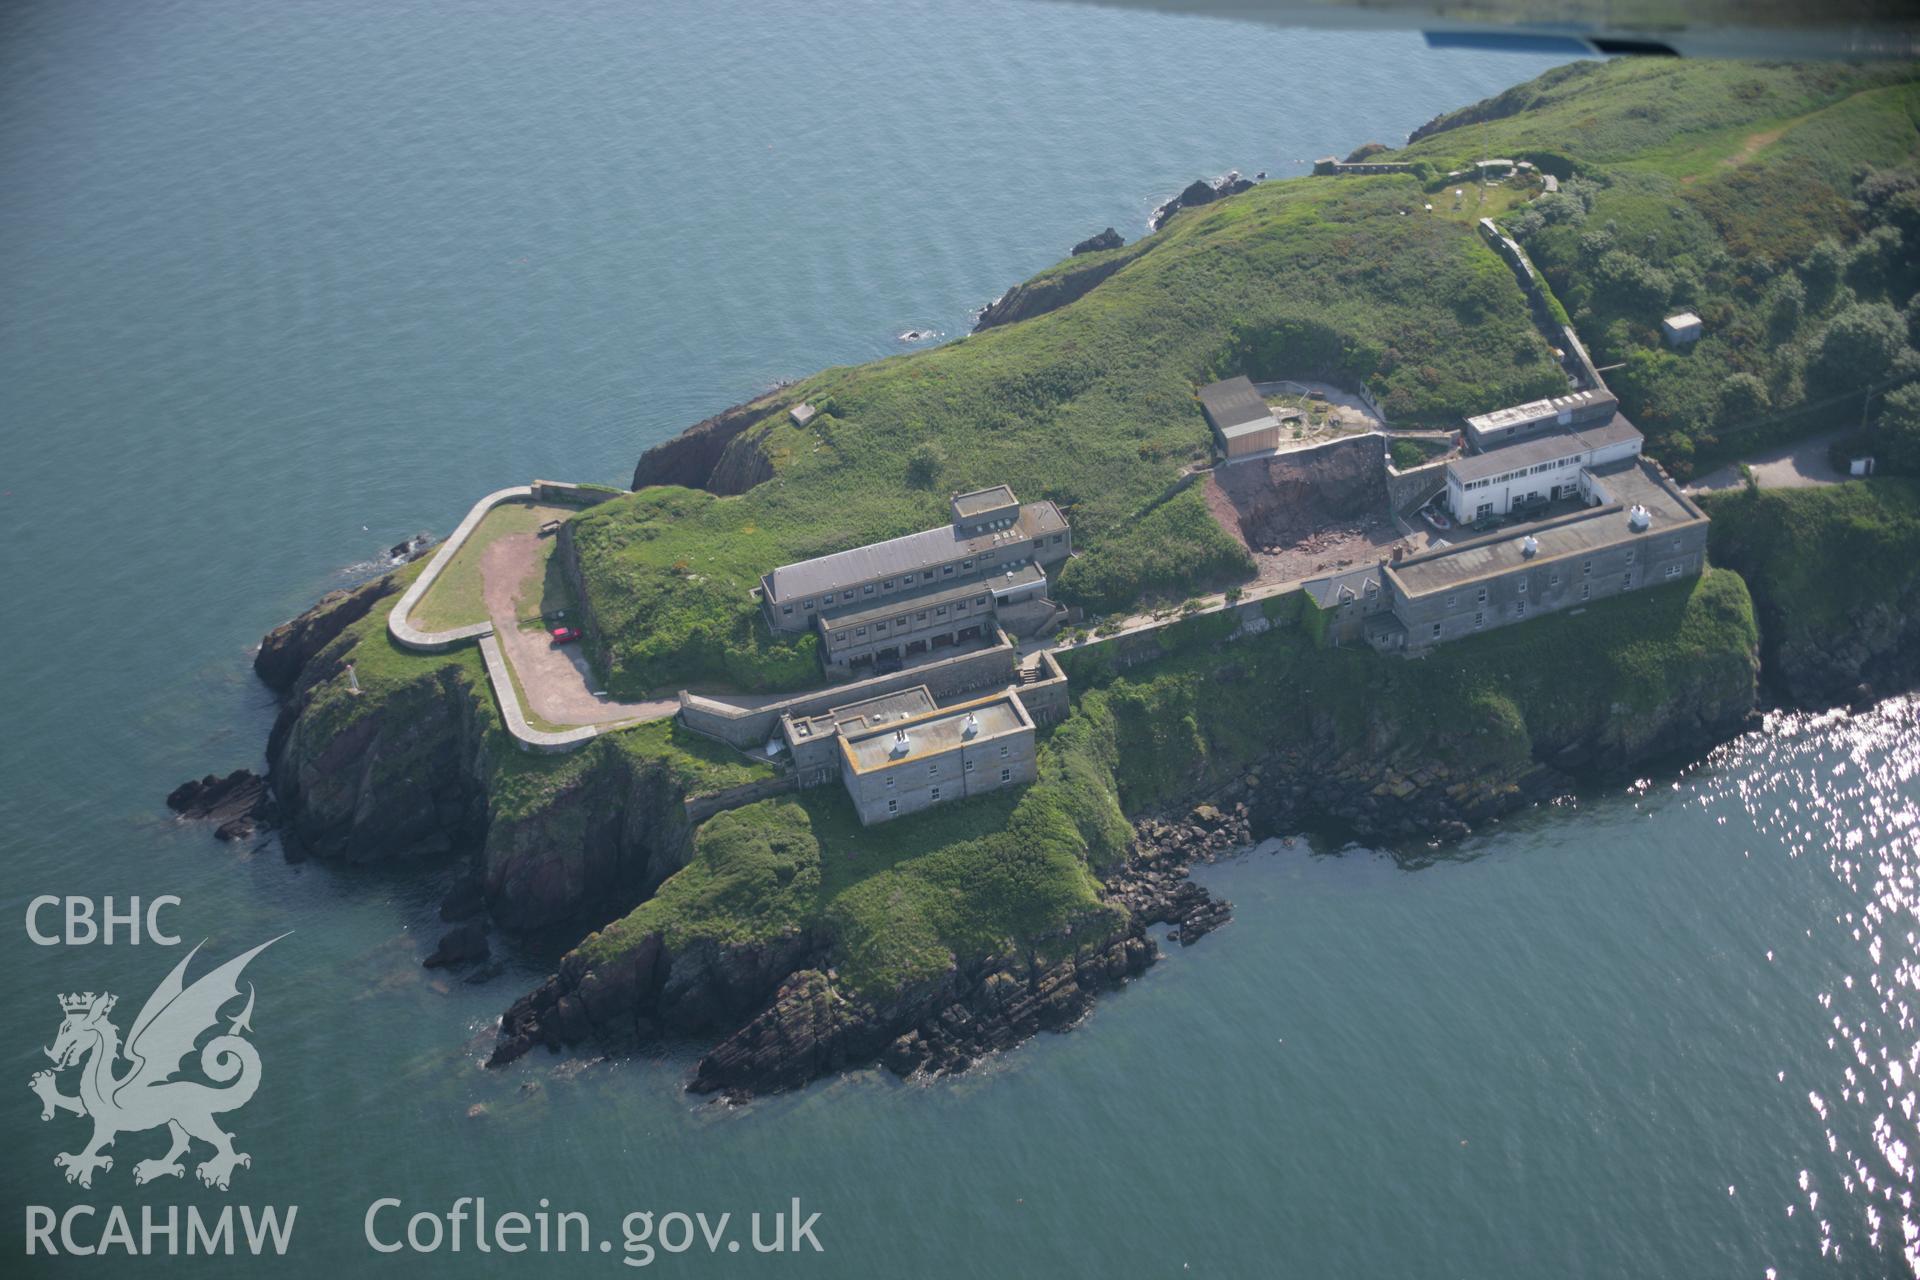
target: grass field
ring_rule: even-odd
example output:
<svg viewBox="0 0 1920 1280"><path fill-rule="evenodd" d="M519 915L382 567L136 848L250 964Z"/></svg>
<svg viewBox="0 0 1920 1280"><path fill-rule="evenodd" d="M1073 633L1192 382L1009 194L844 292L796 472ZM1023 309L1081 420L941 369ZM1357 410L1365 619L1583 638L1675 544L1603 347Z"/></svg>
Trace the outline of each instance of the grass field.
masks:
<svg viewBox="0 0 1920 1280"><path fill-rule="evenodd" d="M443 631L488 621L480 568L485 549L501 536L517 533L532 533L549 520L573 518L578 512L577 508L537 504L529 501L509 501L488 511L413 611L412 623L429 631ZM544 540L542 556L551 556L552 539Z"/></svg>

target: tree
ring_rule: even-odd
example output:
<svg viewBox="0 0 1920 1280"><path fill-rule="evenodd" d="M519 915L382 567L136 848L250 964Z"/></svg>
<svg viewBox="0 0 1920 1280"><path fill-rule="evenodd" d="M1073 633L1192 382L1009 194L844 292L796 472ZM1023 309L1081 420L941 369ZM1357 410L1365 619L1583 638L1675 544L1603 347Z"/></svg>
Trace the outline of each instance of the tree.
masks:
<svg viewBox="0 0 1920 1280"><path fill-rule="evenodd" d="M1771 335L1777 340L1783 340L1792 336L1799 326L1807 302L1807 289L1797 276L1789 274L1781 277L1768 292L1768 322Z"/></svg>
<svg viewBox="0 0 1920 1280"><path fill-rule="evenodd" d="M921 442L909 456L907 467L907 479L909 484L917 488L926 489L933 488L938 479L944 460L938 447L930 442Z"/></svg>
<svg viewBox="0 0 1920 1280"><path fill-rule="evenodd" d="M1920 474L1920 381L1895 388L1883 398L1875 434L1881 454L1878 462L1888 470L1909 474Z"/></svg>
<svg viewBox="0 0 1920 1280"><path fill-rule="evenodd" d="M1719 395L1719 419L1724 426L1735 427L1748 423L1764 415L1770 407L1770 399L1764 382L1753 373L1738 372L1729 376L1721 385Z"/></svg>
<svg viewBox="0 0 1920 1280"><path fill-rule="evenodd" d="M1844 308L1829 322L1820 341L1816 367L1821 381L1830 389L1841 391L1882 381L1894 370L1897 359L1907 350L1907 326L1904 316L1885 303L1855 303Z"/></svg>
<svg viewBox="0 0 1920 1280"><path fill-rule="evenodd" d="M1816 244L1800 267L1800 276L1804 283L1808 309L1818 312L1833 299L1846 263L1847 254L1835 239L1828 237Z"/></svg>

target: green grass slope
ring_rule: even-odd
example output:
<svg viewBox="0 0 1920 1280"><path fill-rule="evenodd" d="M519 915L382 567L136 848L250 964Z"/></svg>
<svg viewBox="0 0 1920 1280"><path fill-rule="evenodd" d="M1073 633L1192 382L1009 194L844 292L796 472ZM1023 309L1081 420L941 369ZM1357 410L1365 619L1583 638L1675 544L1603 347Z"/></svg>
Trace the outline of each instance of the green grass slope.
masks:
<svg viewBox="0 0 1920 1280"><path fill-rule="evenodd" d="M1555 616L1450 644L1419 663L1362 650L1321 648L1304 626L1285 627L1220 648L1219 617L1196 618L1168 630L1166 657L1116 677L1101 646L1070 655L1081 691L1073 713L1042 739L1037 783L863 830L837 787L759 803L716 816L698 829L694 859L633 912L580 944L589 963L608 962L656 931L675 950L700 941L750 945L799 929L822 941L842 981L875 997L937 977L955 962L1112 920L1098 898L1098 877L1124 855L1130 834L1127 816L1184 798L1235 776L1256 758L1289 747L1368 751L1408 763L1496 773L1526 766L1537 744L1612 733L1630 751L1646 746L1633 733L1654 734L1699 712L1723 718L1751 705L1756 635L1751 604L1740 576L1718 569L1699 579L1602 602L1578 617Z"/></svg>
<svg viewBox="0 0 1920 1280"><path fill-rule="evenodd" d="M662 487L600 506L578 518L575 539L589 608L611 661L610 686L620 694L706 682L742 688L788 687L814 677L810 648L772 643L756 625L747 591L774 565L941 523L948 492L1005 481L1026 499L1053 498L1070 515L1083 556L1061 575L1061 596L1102 611L1150 594L1179 599L1250 572L1245 552L1208 517L1198 489L1177 487L1183 466L1208 456L1208 432L1193 388L1231 372L1368 383L1399 418L1449 423L1462 413L1545 393L1564 386L1508 272L1464 222L1418 216L1422 193L1411 177L1276 182L1178 217L1139 246L1119 272L1067 307L932 350L815 375L790 391L826 411L803 431L774 409L759 432L774 475L739 497Z"/></svg>
<svg viewBox="0 0 1920 1280"><path fill-rule="evenodd" d="M1911 64L1765 64L1631 60L1566 66L1431 124L1398 158L1425 160L1441 173L1490 155L1531 160L1563 180L1563 190L1502 216L1546 276L1599 364L1625 366L1605 375L1658 454L1679 473L1787 438L1860 420L1861 388L1920 371L1909 333L1920 270L1920 73ZM1706 337L1680 354L1664 348L1658 322L1681 309L1703 316Z"/></svg>

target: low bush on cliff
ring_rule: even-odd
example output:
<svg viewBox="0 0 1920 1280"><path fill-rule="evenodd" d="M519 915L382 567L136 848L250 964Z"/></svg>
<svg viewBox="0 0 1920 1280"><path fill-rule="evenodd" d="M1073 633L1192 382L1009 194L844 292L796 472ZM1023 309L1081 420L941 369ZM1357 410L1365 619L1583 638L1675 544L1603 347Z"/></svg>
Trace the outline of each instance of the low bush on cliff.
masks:
<svg viewBox="0 0 1920 1280"><path fill-rule="evenodd" d="M1815 642L1844 628L1852 614L1863 607L1895 603L1912 590L1920 576L1920 480L1885 477L1806 489L1754 490L1711 496L1702 503L1712 518L1710 552L1717 562L1733 566L1746 576L1768 625L1771 641Z"/></svg>
<svg viewBox="0 0 1920 1280"><path fill-rule="evenodd" d="M655 932L673 949L702 939L723 943L761 942L794 929L808 930L831 952L832 962L849 988L877 995L941 976L958 957L978 957L1012 945L1038 945L1070 926L1112 924L1112 911L1099 903L1094 872L1122 857L1132 832L1115 799L1112 724L1074 716L1040 744L1037 782L868 828L861 827L849 801L836 787L754 804L713 817L696 832L694 859L645 903L581 945L589 962L603 962Z"/></svg>
<svg viewBox="0 0 1920 1280"><path fill-rule="evenodd" d="M1684 583L1647 589L1595 604L1576 615L1559 613L1441 646L1417 662L1357 648L1324 648L1302 627L1284 627L1211 651L1178 655L1116 675L1096 648L1063 660L1082 691L1076 715L1112 725L1117 793L1128 813L1158 806L1226 781L1263 753L1290 748L1342 751L1359 748L1386 757L1472 769L1524 765L1538 741L1564 743L1597 731L1633 732L1632 716L1665 706L1744 707L1751 694L1757 633L1747 588L1736 573L1718 570Z"/></svg>

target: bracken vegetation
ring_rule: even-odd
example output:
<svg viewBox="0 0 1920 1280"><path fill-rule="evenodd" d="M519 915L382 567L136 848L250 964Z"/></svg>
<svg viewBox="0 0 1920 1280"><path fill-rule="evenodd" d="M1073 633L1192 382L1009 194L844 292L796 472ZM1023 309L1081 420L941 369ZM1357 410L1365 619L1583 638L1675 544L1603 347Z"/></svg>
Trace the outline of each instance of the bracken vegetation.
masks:
<svg viewBox="0 0 1920 1280"><path fill-rule="evenodd" d="M1562 180L1561 191L1502 218L1546 276L1598 363L1625 365L1606 376L1656 454L1679 474L1770 444L1861 420L1863 393L1920 375L1911 333L1920 269L1920 84L1911 65L1669 63L1630 60L1569 66L1432 124L1402 155L1449 168L1487 155L1532 160ZM1662 317L1687 309L1703 317L1705 336L1688 351L1668 350L1659 330Z"/></svg>

